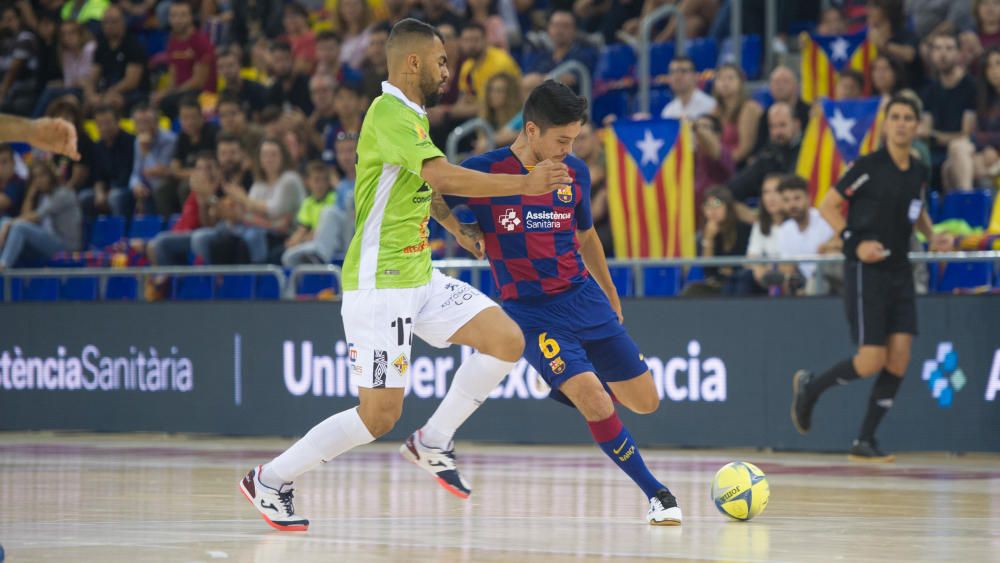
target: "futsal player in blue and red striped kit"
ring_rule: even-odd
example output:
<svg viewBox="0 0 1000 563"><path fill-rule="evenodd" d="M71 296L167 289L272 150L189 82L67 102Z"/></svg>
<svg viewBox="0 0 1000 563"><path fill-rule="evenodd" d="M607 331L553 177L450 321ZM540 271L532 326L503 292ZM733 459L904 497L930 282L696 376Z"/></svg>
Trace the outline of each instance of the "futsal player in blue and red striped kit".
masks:
<svg viewBox="0 0 1000 563"><path fill-rule="evenodd" d="M562 84L551 80L535 88L524 104L524 128L513 144L467 160L462 166L488 173L526 174L535 164L550 159L566 163L574 183L547 195L485 198L446 198L447 205L468 204L482 233L481 246L489 260L505 312L518 323L525 336L525 357L551 387L550 397L575 407L585 418L595 441L608 457L639 486L651 503L646 519L654 525L680 525L681 511L673 494L648 471L635 442L616 414L614 400L640 415L655 411L660 402L654 381L637 347L622 325L621 307L601 245L592 223L590 204L590 175L586 163L570 154L575 140L586 121L587 101Z"/></svg>

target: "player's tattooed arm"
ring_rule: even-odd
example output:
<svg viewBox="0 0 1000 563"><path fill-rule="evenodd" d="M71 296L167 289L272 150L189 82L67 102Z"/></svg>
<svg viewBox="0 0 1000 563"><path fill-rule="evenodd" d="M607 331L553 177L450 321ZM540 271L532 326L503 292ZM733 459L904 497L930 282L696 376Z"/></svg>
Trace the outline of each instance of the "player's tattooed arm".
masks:
<svg viewBox="0 0 1000 563"><path fill-rule="evenodd" d="M432 217L454 236L459 244L477 258L481 259L484 255L482 241L483 235L478 223L467 224L459 222L452 212L449 206L440 192L433 192L430 211Z"/></svg>
<svg viewBox="0 0 1000 563"><path fill-rule="evenodd" d="M445 222L452 214L450 206L446 203L442 194L435 191L432 196L430 207L430 213L433 218L443 225Z"/></svg>

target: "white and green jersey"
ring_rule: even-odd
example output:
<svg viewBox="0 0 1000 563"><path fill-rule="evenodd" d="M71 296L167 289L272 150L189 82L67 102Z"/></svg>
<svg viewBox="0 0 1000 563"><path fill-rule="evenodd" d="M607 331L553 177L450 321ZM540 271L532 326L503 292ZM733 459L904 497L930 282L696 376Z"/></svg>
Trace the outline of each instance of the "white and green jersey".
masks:
<svg viewBox="0 0 1000 563"><path fill-rule="evenodd" d="M427 226L432 192L420 175L424 161L445 155L430 141L428 120L424 109L406 98L402 91L387 82L382 82L383 94L373 101L364 119L357 147L357 169L355 193L356 230L343 264L343 290L419 287L430 283L432 270Z"/></svg>

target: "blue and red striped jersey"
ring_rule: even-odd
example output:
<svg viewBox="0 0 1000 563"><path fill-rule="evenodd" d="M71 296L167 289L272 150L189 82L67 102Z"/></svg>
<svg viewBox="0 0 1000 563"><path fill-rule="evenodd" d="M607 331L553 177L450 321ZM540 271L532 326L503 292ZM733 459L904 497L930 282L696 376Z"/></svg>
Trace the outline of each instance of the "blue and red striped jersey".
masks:
<svg viewBox="0 0 1000 563"><path fill-rule="evenodd" d="M450 205L465 204L473 211L484 236L486 252L502 301L536 298L560 294L585 282L589 275L578 252L579 243L575 232L592 228L590 201L590 174L586 163L571 155L564 159L574 183L542 196L511 196L487 198L447 198ZM488 173L513 174L528 174L527 170L509 148L505 147L469 159L462 163L464 167Z"/></svg>

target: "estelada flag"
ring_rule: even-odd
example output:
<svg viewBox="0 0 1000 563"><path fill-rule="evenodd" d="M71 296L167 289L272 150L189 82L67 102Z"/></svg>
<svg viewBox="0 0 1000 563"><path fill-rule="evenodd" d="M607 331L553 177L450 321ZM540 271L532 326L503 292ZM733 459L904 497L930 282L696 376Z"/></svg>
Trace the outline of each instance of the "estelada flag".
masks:
<svg viewBox="0 0 1000 563"><path fill-rule="evenodd" d="M864 95L871 95L869 67L878 52L875 45L867 40L867 29L857 33L848 35L823 36L805 32L800 33L801 54L801 98L809 104L822 97L834 98L835 89L838 73L846 66L860 72L864 77Z"/></svg>
<svg viewBox="0 0 1000 563"><path fill-rule="evenodd" d="M694 164L692 131L689 124L673 119L653 119L641 121L616 121L604 136L607 171L608 204L616 257L691 257L695 255Z"/></svg>
<svg viewBox="0 0 1000 563"><path fill-rule="evenodd" d="M797 174L808 180L811 199L816 205L820 202L829 188L834 185L850 164L860 156L872 152L878 148L878 133L880 129L879 110L880 98L865 98L863 99L837 101L826 99L821 100L822 114L811 118L802 141L796 169Z"/></svg>

